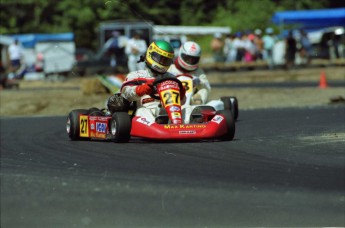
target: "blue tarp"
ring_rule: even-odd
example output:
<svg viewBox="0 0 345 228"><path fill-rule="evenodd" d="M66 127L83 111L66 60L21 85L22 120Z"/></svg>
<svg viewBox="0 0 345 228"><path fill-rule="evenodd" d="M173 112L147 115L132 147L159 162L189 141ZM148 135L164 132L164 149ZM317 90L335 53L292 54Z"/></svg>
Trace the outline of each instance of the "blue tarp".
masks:
<svg viewBox="0 0 345 228"><path fill-rule="evenodd" d="M272 18L273 23L280 25L296 25L300 28L307 29L313 29L329 27L334 26L345 26L345 8L335 8L333 9L307 10L289 11L276 12Z"/></svg>
<svg viewBox="0 0 345 228"><path fill-rule="evenodd" d="M35 44L38 42L60 41L73 41L74 39L74 34L72 33L56 33L54 34L20 34L8 35L11 37L18 40L22 45L25 48L34 48Z"/></svg>

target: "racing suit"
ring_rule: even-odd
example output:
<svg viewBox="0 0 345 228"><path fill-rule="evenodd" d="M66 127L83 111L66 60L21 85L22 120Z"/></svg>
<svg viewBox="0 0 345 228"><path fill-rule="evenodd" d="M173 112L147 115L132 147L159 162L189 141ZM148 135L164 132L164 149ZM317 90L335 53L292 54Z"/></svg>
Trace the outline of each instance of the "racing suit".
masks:
<svg viewBox="0 0 345 228"><path fill-rule="evenodd" d="M135 71L128 74L121 88L121 96L130 102L135 101L137 109L135 115L140 116L146 118L147 121L154 122L155 118L158 114L160 108L159 107L160 101L153 98L149 95L138 96L136 92L136 87L143 84L148 83L153 83L156 77L162 74L157 74L152 71L148 68L146 66L144 70ZM169 73L165 73L162 77L175 77Z"/></svg>
<svg viewBox="0 0 345 228"><path fill-rule="evenodd" d="M176 76L184 74L188 74L193 76L193 82L194 92L192 102L198 103L200 100L199 104L206 104L207 100L208 100L209 92L211 91L211 87L205 73L204 72L201 68L197 68L196 70L192 71L187 71L182 69L179 65L176 58L174 64L172 64L168 70L168 72Z"/></svg>

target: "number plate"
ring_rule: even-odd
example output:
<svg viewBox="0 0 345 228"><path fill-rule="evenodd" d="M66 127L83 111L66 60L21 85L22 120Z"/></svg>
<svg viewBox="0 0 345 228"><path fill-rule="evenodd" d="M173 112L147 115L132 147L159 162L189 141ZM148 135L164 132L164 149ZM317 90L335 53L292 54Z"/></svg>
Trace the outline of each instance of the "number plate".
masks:
<svg viewBox="0 0 345 228"><path fill-rule="evenodd" d="M82 115L81 114L79 119L80 133L80 137L89 137L89 131L88 116Z"/></svg>
<svg viewBox="0 0 345 228"><path fill-rule="evenodd" d="M164 106L175 105L180 105L179 95L180 97L179 91L171 90L165 90L167 91L163 91L161 95L162 95L162 98Z"/></svg>

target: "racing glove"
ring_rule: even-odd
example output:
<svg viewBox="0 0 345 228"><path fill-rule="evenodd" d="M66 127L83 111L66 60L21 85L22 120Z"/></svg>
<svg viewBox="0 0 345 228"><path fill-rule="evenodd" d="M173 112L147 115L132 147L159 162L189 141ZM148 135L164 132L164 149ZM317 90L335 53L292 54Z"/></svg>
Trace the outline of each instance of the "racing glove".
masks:
<svg viewBox="0 0 345 228"><path fill-rule="evenodd" d="M152 91L152 83L146 83L141 85L140 85L136 87L135 91L137 95L141 97L141 96L145 95L149 95Z"/></svg>

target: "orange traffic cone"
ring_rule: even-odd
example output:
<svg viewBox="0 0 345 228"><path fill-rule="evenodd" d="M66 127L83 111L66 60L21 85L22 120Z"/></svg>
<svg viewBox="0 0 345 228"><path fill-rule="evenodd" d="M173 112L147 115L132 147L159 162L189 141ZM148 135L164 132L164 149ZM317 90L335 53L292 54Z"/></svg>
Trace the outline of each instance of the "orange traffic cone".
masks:
<svg viewBox="0 0 345 228"><path fill-rule="evenodd" d="M324 71L322 71L320 76L319 87L319 88L324 89L328 87L327 81L326 79L326 75Z"/></svg>

